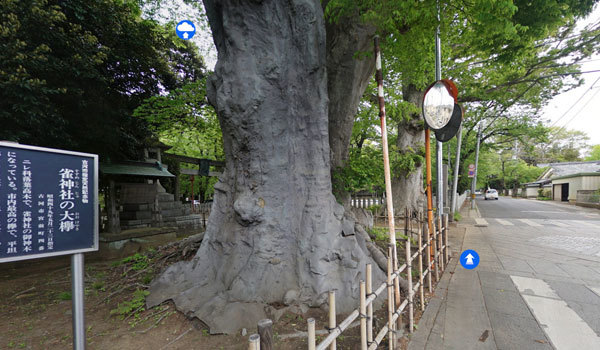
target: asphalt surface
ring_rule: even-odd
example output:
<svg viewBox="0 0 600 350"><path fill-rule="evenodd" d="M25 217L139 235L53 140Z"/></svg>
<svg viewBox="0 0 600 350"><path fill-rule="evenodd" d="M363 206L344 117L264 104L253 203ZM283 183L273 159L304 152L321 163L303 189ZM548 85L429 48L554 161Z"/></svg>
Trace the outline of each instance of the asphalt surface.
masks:
<svg viewBox="0 0 600 350"><path fill-rule="evenodd" d="M464 235L454 240L454 250L458 252L470 249L477 251L480 257L479 265L474 270L465 270L457 261L459 254L454 254L454 264L450 266L435 292L435 296L424 314L419 330L413 336L408 349L600 349L600 210L583 208L563 203L501 197L497 200L486 200L477 197L478 210L463 210L464 218L458 226L464 228Z"/></svg>

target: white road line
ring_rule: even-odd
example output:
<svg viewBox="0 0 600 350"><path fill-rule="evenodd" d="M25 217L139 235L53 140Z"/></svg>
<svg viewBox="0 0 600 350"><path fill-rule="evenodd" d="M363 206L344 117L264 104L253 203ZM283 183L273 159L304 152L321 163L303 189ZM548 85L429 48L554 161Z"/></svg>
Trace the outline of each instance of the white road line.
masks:
<svg viewBox="0 0 600 350"><path fill-rule="evenodd" d="M582 225L589 227L600 228L600 224L595 222L583 221L580 220L576 222Z"/></svg>
<svg viewBox="0 0 600 350"><path fill-rule="evenodd" d="M508 226L514 226L514 224L506 220L498 219L496 219L496 221L503 225Z"/></svg>
<svg viewBox="0 0 600 350"><path fill-rule="evenodd" d="M483 218L475 218L476 224L476 226L488 226L488 222Z"/></svg>
<svg viewBox="0 0 600 350"><path fill-rule="evenodd" d="M537 227L541 227L544 225L539 224L527 219L518 219L521 221L524 223L525 223L530 226Z"/></svg>
<svg viewBox="0 0 600 350"><path fill-rule="evenodd" d="M561 299L551 288L547 283L542 280L526 277L518 276L514 276L510 276L517 289L522 293L520 294L526 293L533 294L537 296L557 299Z"/></svg>
<svg viewBox="0 0 600 350"><path fill-rule="evenodd" d="M535 316L541 327L557 350L600 349L600 337L591 329L589 325L578 316L576 312L569 308L566 302L556 297L558 297L548 284L541 280L516 276L510 276L521 293L526 292L536 294L532 295L521 294L523 298ZM550 298L544 295L553 295Z"/></svg>
<svg viewBox="0 0 600 350"><path fill-rule="evenodd" d="M600 296L600 287L586 286L590 289L596 294L599 296Z"/></svg>
<svg viewBox="0 0 600 350"><path fill-rule="evenodd" d="M558 220L554 220L550 221L550 223L560 227L570 227L570 225L568 225L563 222L557 221Z"/></svg>

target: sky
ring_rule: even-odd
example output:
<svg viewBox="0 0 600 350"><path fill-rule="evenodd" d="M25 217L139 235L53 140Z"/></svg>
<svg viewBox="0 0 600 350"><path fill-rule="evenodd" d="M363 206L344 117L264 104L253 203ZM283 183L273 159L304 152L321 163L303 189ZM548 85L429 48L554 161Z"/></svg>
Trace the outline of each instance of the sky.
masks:
<svg viewBox="0 0 600 350"><path fill-rule="evenodd" d="M547 125L563 127L567 129L579 130L585 132L590 137L589 144L592 145L600 144L600 72L581 74L586 83L577 88L561 94L553 98L550 102L542 111L542 118L548 120ZM588 62L581 64L581 71L587 71L600 70L600 55L596 55L584 60ZM590 23L597 23L600 19L600 6L597 5L594 11L584 20L580 21L579 26L580 28Z"/></svg>

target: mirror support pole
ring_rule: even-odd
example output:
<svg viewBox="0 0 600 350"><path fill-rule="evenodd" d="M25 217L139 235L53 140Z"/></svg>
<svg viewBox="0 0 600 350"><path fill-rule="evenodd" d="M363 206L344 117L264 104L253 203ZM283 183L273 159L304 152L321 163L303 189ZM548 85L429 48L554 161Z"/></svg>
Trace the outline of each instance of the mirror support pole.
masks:
<svg viewBox="0 0 600 350"><path fill-rule="evenodd" d="M436 149L437 185L437 215L440 216L443 214L443 201L444 197L443 188L443 168L442 164L443 156L443 149L442 142L438 141ZM437 6L437 11L438 25L436 29L435 44L436 52L435 69L436 81L441 80L441 51L440 28L439 24L440 20L440 15L439 0Z"/></svg>

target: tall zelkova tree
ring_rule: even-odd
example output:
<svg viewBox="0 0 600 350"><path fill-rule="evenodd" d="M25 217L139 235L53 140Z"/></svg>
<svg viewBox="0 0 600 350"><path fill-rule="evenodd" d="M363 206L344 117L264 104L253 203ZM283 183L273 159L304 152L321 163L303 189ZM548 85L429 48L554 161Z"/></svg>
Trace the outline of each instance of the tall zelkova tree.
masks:
<svg viewBox="0 0 600 350"><path fill-rule="evenodd" d="M328 290L336 288L338 312L347 312L357 306L357 282L370 259L362 237L354 234L354 222L332 195L331 172L333 164L344 165L359 97L367 83L372 63L360 60L361 50L369 52L371 25L386 37L386 46L408 48L396 51L395 57L401 64L395 72L402 75L402 81L421 89L431 66L422 62L431 50L426 47L435 27L436 1L409 2L364 0L332 0L323 4L318 0L259 0L255 1L203 0L218 52L218 62L208 84L207 97L216 110L222 130L227 169L215 186L215 201L204 240L195 258L172 266L152 283L148 304L152 306L171 298L180 310L207 323L213 332L232 332L244 326L252 326L267 314L276 317L276 304L318 306L325 302ZM449 4L450 18L463 31L462 36L478 58L512 44L528 42L518 39L525 35L519 20L515 19L516 7L511 0L480 0L457 8L454 2ZM547 12L554 17L569 1L547 0L548 4L559 4L559 11ZM324 4L331 22L327 24L322 13Z"/></svg>
<svg viewBox="0 0 600 350"><path fill-rule="evenodd" d="M357 279L370 261L362 238L354 234L354 224L332 195L329 145L325 26L320 2L315 0L241 2L204 0L205 7L218 51L218 62L208 85L207 96L217 111L223 133L226 168L215 188L215 202L203 242L194 260L173 265L151 285L150 306L171 298L180 310L207 323L213 333L230 332L252 325L268 315L275 318L275 304L318 306L326 302L328 290L337 289L337 306L341 313L354 309L357 299ZM376 281L384 278L380 270L375 269Z"/></svg>

